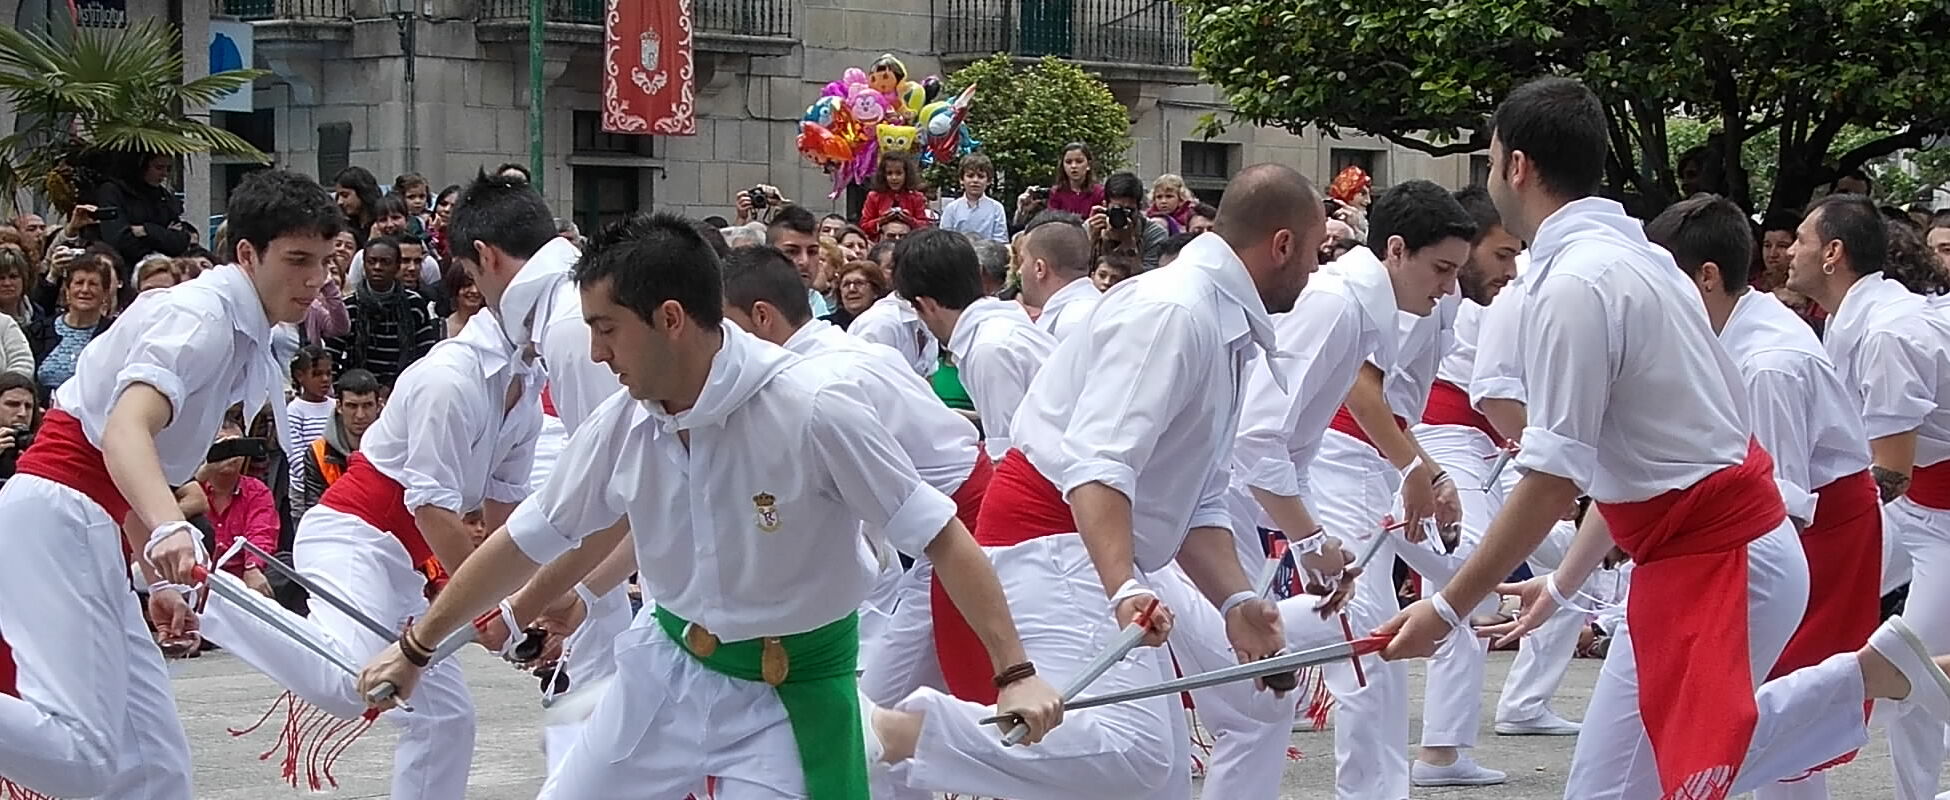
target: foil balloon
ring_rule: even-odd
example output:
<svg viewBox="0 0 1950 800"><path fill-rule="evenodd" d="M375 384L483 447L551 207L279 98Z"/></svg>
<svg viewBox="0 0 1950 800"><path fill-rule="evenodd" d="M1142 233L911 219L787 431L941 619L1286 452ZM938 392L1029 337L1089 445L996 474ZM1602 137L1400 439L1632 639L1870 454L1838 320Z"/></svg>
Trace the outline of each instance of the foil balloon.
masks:
<svg viewBox="0 0 1950 800"><path fill-rule="evenodd" d="M844 98L848 95L849 86L843 82L839 81L833 81L824 86L821 93L821 97L833 97Z"/></svg>
<svg viewBox="0 0 1950 800"><path fill-rule="evenodd" d="M935 102L939 97L943 88L940 78L937 76L931 75L922 80L921 84L924 90L924 104Z"/></svg>
<svg viewBox="0 0 1950 800"><path fill-rule="evenodd" d="M868 85L868 78L865 71L856 67L852 67L843 71L840 82L848 86L864 85Z"/></svg>
<svg viewBox="0 0 1950 800"><path fill-rule="evenodd" d="M902 112L908 117L912 118L919 113L926 102L926 96L925 89L919 84L909 81L900 84L898 88L898 95Z"/></svg>
<svg viewBox="0 0 1950 800"><path fill-rule="evenodd" d="M906 154L914 152L918 145L918 130L912 126L881 124L876 128L878 146L881 154Z"/></svg>
<svg viewBox="0 0 1950 800"><path fill-rule="evenodd" d="M852 161L855 156L852 146L842 138L823 126L813 122L801 122L797 144L799 152L814 164L824 169L831 169Z"/></svg>
<svg viewBox="0 0 1950 800"><path fill-rule="evenodd" d="M955 113L951 104L944 101L937 101L924 105L917 117L917 126L923 130L924 136L930 139L949 135L953 130Z"/></svg>
<svg viewBox="0 0 1950 800"><path fill-rule="evenodd" d="M803 117L804 121L815 123L829 129L833 128L837 116L842 110L842 99L834 96L822 96L809 107Z"/></svg>
<svg viewBox="0 0 1950 800"><path fill-rule="evenodd" d="M877 124L886 115L887 111L885 100L881 94L866 86L854 86L843 107L854 120L863 125Z"/></svg>

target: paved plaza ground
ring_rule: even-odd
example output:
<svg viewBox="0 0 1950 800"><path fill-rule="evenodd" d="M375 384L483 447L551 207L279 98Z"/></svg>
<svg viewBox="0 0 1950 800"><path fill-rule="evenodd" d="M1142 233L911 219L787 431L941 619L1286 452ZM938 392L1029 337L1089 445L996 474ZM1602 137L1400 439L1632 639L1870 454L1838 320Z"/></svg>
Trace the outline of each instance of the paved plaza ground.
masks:
<svg viewBox="0 0 1950 800"><path fill-rule="evenodd" d="M241 740L225 734L225 728L245 725L256 719L278 693L270 682L235 658L219 652L176 665L176 689L196 760L198 796L207 800L259 800L304 794L278 784L277 763L255 758L277 739L271 725ZM542 775L536 681L474 649L464 655L480 709L480 733L468 800L527 800L537 793ZM1510 781L1498 787L1417 789L1414 798L1476 798L1482 800L1538 800L1560 797L1573 745L1572 738L1499 737L1489 733L1487 718L1477 760L1510 773ZM345 800L386 797L393 732L382 723L343 756L335 771L342 787L331 796ZM1331 732L1294 734L1293 743L1306 757L1289 764L1282 798L1317 800L1331 797L1332 755ZM1830 785L1837 800L1886 799L1894 793L1885 741L1879 732L1857 763L1837 770ZM1555 707L1568 718L1579 716L1599 672L1597 660L1578 660L1559 693ZM1490 710L1513 653L1491 655L1485 708ZM1419 664L1411 668L1415 681L1414 731L1419 731L1422 671Z"/></svg>

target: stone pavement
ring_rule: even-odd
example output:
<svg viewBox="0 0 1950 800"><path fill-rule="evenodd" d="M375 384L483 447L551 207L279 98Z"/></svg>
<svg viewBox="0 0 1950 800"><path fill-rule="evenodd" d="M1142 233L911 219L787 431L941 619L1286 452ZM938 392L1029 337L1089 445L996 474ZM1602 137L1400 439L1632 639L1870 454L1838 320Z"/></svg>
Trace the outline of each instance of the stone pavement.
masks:
<svg viewBox="0 0 1950 800"><path fill-rule="evenodd" d="M264 677L221 651L176 666L176 691L195 756L198 797L207 800L256 800L301 795L279 783L277 756L262 762L256 757L277 741L276 719L248 737L232 738L224 729L252 723L279 693ZM480 711L480 725L469 800L529 800L539 789L542 769L536 680L502 665L475 649L464 656ZM1489 664L1490 689L1485 693L1486 727L1476 757L1481 763L1509 772L1510 782L1498 787L1417 789L1414 798L1469 798L1476 800L1560 798L1574 739L1561 737L1498 737L1487 731L1487 718L1513 654L1495 653ZM341 758L335 771L341 787L330 796L343 800L387 797L393 732L382 722ZM1288 765L1283 798L1316 800L1332 796L1332 733L1296 733L1292 741L1305 757ZM1829 782L1836 800L1866 800L1893 796L1886 744L1879 732L1857 763L1838 769ZM1599 673L1597 660L1578 660L1561 689L1555 707L1566 717L1577 718ZM1422 669L1411 667L1416 682L1413 732L1419 732Z"/></svg>

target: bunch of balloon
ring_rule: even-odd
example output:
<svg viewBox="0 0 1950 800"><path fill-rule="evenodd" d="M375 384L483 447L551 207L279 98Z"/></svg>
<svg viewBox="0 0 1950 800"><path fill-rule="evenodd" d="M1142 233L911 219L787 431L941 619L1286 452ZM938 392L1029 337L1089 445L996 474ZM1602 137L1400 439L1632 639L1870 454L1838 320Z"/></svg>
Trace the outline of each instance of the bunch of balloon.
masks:
<svg viewBox="0 0 1950 800"><path fill-rule="evenodd" d="M930 76L917 83L909 80L906 66L891 53L877 57L868 70L848 68L837 81L830 82L808 108L802 120L797 141L798 152L833 177L832 197L841 194L849 184L867 182L873 175L883 154L918 155L922 164L947 163L978 146L963 124L976 87L970 86L952 100L941 99L943 87L938 76Z"/></svg>

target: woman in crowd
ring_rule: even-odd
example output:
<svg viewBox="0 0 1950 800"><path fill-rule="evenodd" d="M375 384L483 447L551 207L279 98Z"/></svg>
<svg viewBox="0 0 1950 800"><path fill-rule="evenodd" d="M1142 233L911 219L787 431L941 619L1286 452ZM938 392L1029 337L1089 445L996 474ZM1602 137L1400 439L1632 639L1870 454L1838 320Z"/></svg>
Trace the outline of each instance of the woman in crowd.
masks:
<svg viewBox="0 0 1950 800"><path fill-rule="evenodd" d="M172 155L118 154L110 179L96 186L86 197L86 202L98 208L114 208L119 211L111 218L99 220L99 240L116 249L123 266L131 267L151 252L173 257L183 255L192 243L192 230L181 219L183 210L174 192L165 186L174 163ZM123 274L124 283L129 282L129 275Z"/></svg>
<svg viewBox="0 0 1950 800"><path fill-rule="evenodd" d="M460 191L460 185L450 185L441 191L434 202L428 227L428 244L430 253L444 265L448 261L447 226L451 211Z"/></svg>
<svg viewBox="0 0 1950 800"><path fill-rule="evenodd" d="M27 296L27 288L34 280L34 270L21 250L0 246L0 312L12 318L23 330L43 314Z"/></svg>
<svg viewBox="0 0 1950 800"><path fill-rule="evenodd" d="M1182 178L1175 174L1163 174L1154 181L1151 189L1152 203L1146 214L1164 224L1170 235L1176 235L1188 229L1197 204L1197 198L1185 184Z"/></svg>
<svg viewBox="0 0 1950 800"><path fill-rule="evenodd" d="M1329 185L1327 192L1330 199L1336 201L1341 207L1333 213L1333 218L1343 220L1354 230L1357 239L1365 239L1367 232L1366 212L1372 201L1372 177L1358 166L1350 165L1340 171Z"/></svg>
<svg viewBox="0 0 1950 800"><path fill-rule="evenodd" d="M381 195L375 176L363 167L349 166L339 172L334 180L334 197L347 221L347 226L354 234L357 246L362 247L369 236L375 219L375 208Z"/></svg>
<svg viewBox="0 0 1950 800"><path fill-rule="evenodd" d="M238 539L244 539L267 553L278 552L281 526L275 501L268 486L259 479L245 474L249 459L244 455L205 464L197 471L196 478L204 493L208 506L206 517L214 529L217 552L224 552ZM268 597L273 593L258 558L247 553L222 565L222 569L240 577L246 585ZM234 420L227 420L220 426L216 441L220 443L243 438L243 432Z"/></svg>
<svg viewBox="0 0 1950 800"><path fill-rule="evenodd" d="M443 319L442 338L451 338L458 335L475 314L485 308L485 299L472 276L458 265L448 268L442 284L454 293L454 310Z"/></svg>
<svg viewBox="0 0 1950 800"><path fill-rule="evenodd" d="M1945 272L1940 261L1929 249L1923 236L1910 222L1893 220L1887 223L1887 256L1885 272L1888 277L1897 281L1916 294L1921 295L1935 307L1950 306L1950 281L1946 281Z"/></svg>
<svg viewBox="0 0 1950 800"><path fill-rule="evenodd" d="M850 262L865 259L872 245L871 239L859 226L847 225L838 238L839 245L844 252L846 260Z"/></svg>
<svg viewBox="0 0 1950 800"><path fill-rule="evenodd" d="M837 283L839 300L836 310L821 318L844 330L859 315L890 291L890 283L884 269L873 261L857 260L846 263L840 270Z"/></svg>
<svg viewBox="0 0 1950 800"><path fill-rule="evenodd" d="M28 327L27 334L36 361L36 376L44 393L50 393L73 375L76 360L82 349L112 324L109 301L115 282L115 270L110 260L102 253L85 253L70 260L61 278L61 313L41 318Z"/></svg>
<svg viewBox="0 0 1950 800"><path fill-rule="evenodd" d="M907 222L911 230L929 225L926 197L918 166L910 155L888 153L882 156L870 191L861 212L860 226L869 236L879 238L881 225L895 221Z"/></svg>
<svg viewBox="0 0 1950 800"><path fill-rule="evenodd" d="M169 288L181 282L183 277L173 258L157 254L153 254L141 260L135 271L135 283L137 296L153 289Z"/></svg>
<svg viewBox="0 0 1950 800"><path fill-rule="evenodd" d="M1094 162L1094 154L1085 143L1073 142L1065 146L1060 157L1058 180L1046 190L1034 186L1019 196L1014 226L1021 229L1038 213L1046 209L1073 213L1083 218L1090 216L1093 208L1105 205L1103 186L1097 178Z"/></svg>

